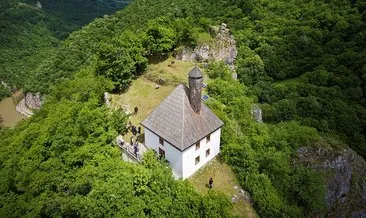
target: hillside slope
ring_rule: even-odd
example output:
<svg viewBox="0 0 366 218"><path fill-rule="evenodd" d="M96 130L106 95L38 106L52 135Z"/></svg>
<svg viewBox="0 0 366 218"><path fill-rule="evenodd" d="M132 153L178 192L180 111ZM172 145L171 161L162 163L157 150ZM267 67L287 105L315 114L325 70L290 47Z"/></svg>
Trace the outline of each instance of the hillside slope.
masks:
<svg viewBox="0 0 366 218"><path fill-rule="evenodd" d="M171 202L177 199L186 207L188 202L194 202L194 208L208 212L207 207L198 207L204 198L195 196L194 191L181 195L185 191L169 192L175 188L164 189L161 181L170 183L169 179L150 169L162 167L149 162L141 169L135 171L117 164L115 151L105 146L111 144L111 135L123 130L123 112L118 112L112 118L101 102L103 91L123 92L127 90L133 79L137 78L146 71L149 61L162 61L176 49L183 47L195 47L202 33L213 34L212 27L225 22L233 33L238 49L238 56L235 63L238 80L233 79L231 69L222 63L207 63L207 72L210 79L207 90L211 100L206 102L225 123L222 133L222 157L232 168L240 184L251 194L256 211L262 217L314 217L331 216L341 211L346 218L355 214L364 217L365 165L361 156L365 157L365 55L365 5L363 1L310 1L294 0L289 2L282 0L241 1L187 0L136 0L123 10L113 15L98 19L70 35L40 66L27 84L27 90L47 94L48 105L29 121L12 130L5 131L1 136L6 140L1 150L3 167L2 193L4 213L12 212L13 207L19 215L31 211L36 215L94 214L91 208L98 207L97 216L102 216L104 210L125 215L135 215L127 208L116 205L111 209L106 201L114 202L116 192L121 205L130 205L131 201L139 206L139 215L151 216L166 215L167 211L182 215ZM50 176L54 165L65 167L78 175L67 175L62 178ZM263 108L264 123L258 123L253 120L251 112L254 102ZM123 172L127 174L126 179L129 188L134 188L134 192L128 192L124 185L123 193L113 183ZM69 202L88 203L89 207L72 206ZM112 163L111 171L104 172L105 163ZM222 196L215 199L224 205L229 206ZM215 215L227 216L227 210ZM153 190L164 193L163 199ZM199 216L204 214L193 212L192 216ZM45 131L37 133L44 124ZM103 176L113 179L104 182ZM171 185L179 188L182 183ZM56 172L67 171L63 167ZM49 199L56 199L54 203L49 203ZM98 197L104 200L99 205ZM19 155L18 150L26 154ZM150 201L149 196L156 200Z"/></svg>
<svg viewBox="0 0 366 218"><path fill-rule="evenodd" d="M88 23L97 17L112 13L126 6L129 1L119 2L113 0L107 1L86 1L75 3L75 1L66 0L60 1L35 1L31 0L19 1L18 0L10 1L7 0L0 3L0 81L2 81L12 88L19 88L23 87L39 64L53 53L54 48L58 46L59 41L65 38L73 31ZM5 89L1 84L0 89ZM0 94L0 99L5 95Z"/></svg>

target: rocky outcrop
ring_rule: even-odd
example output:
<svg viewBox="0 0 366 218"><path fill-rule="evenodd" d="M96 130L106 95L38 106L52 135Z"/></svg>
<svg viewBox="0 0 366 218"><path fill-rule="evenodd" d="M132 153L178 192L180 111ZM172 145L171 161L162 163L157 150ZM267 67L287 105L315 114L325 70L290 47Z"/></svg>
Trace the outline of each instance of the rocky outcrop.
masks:
<svg viewBox="0 0 366 218"><path fill-rule="evenodd" d="M41 2L37 1L36 6L37 8L42 9L42 5Z"/></svg>
<svg viewBox="0 0 366 218"><path fill-rule="evenodd" d="M245 201L249 203L251 205L253 205L253 202L250 196L249 192L248 192L237 186L234 186L234 188L237 193L232 196L231 201L234 203L238 202L240 199L241 198Z"/></svg>
<svg viewBox="0 0 366 218"><path fill-rule="evenodd" d="M180 50L175 52L175 57L180 60L187 61L191 61L195 60L200 62L204 62L212 60L213 61L225 61L230 67L234 68L234 62L237 56L236 42L234 39L233 35L231 35L227 26L223 23L219 29L217 33L214 42L215 43L199 45L195 49L189 48L184 48Z"/></svg>
<svg viewBox="0 0 366 218"><path fill-rule="evenodd" d="M25 103L25 99L23 98L16 106L16 110L23 115L27 117L31 117L33 115L33 111L28 108Z"/></svg>
<svg viewBox="0 0 366 218"><path fill-rule="evenodd" d="M42 105L42 98L40 94L38 93L27 93L23 99L16 105L16 110L20 113L28 117L32 116L33 115L33 111L32 110L36 109L40 109Z"/></svg>
<svg viewBox="0 0 366 218"><path fill-rule="evenodd" d="M111 98L108 92L105 92L104 95L104 100L107 106L110 107L111 105L111 100L110 102Z"/></svg>
<svg viewBox="0 0 366 218"><path fill-rule="evenodd" d="M25 97L25 102L26 106L30 109L40 109L42 104L42 99L40 93L27 93Z"/></svg>
<svg viewBox="0 0 366 218"><path fill-rule="evenodd" d="M263 122L262 117L262 111L257 105L253 105L251 109L251 113L253 118L256 122L262 123Z"/></svg>
<svg viewBox="0 0 366 218"><path fill-rule="evenodd" d="M326 195L325 199L328 208L327 217L366 217L366 161L350 148L332 148L318 147L310 148L306 148L300 148L298 151L298 159L304 164L316 170L323 172L326 176Z"/></svg>

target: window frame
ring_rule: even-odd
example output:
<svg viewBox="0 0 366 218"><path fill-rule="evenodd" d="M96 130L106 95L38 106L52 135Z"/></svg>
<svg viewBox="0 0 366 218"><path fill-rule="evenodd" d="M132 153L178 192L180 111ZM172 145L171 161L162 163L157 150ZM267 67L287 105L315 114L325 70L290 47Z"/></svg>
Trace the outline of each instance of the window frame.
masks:
<svg viewBox="0 0 366 218"><path fill-rule="evenodd" d="M209 147L206 151L206 157L210 156L210 149Z"/></svg>
<svg viewBox="0 0 366 218"><path fill-rule="evenodd" d="M163 146L164 146L164 139L161 137L159 137L159 144Z"/></svg>
<svg viewBox="0 0 366 218"><path fill-rule="evenodd" d="M195 165L199 164L200 162L200 155L198 155L195 159Z"/></svg>
<svg viewBox="0 0 366 218"><path fill-rule="evenodd" d="M158 151L159 156L165 158L166 157L165 153L165 149L164 151L163 149L159 147L159 153Z"/></svg>
<svg viewBox="0 0 366 218"><path fill-rule="evenodd" d="M210 142L211 138L211 132L210 134L206 136L206 144L208 144Z"/></svg>
<svg viewBox="0 0 366 218"><path fill-rule="evenodd" d="M200 141L196 143L195 146L196 146L195 149L196 151L200 149Z"/></svg>

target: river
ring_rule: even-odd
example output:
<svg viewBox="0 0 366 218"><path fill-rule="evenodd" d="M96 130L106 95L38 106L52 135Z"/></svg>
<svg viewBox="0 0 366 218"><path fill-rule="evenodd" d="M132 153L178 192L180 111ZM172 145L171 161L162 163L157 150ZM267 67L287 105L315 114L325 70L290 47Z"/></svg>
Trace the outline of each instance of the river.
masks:
<svg viewBox="0 0 366 218"><path fill-rule="evenodd" d="M21 120L25 119L26 117L18 112L16 110L16 106L13 99L17 99L18 98L23 94L19 91L15 93L10 97L6 98L1 101L0 102L0 117L2 118L2 122L0 124L6 127L13 127Z"/></svg>

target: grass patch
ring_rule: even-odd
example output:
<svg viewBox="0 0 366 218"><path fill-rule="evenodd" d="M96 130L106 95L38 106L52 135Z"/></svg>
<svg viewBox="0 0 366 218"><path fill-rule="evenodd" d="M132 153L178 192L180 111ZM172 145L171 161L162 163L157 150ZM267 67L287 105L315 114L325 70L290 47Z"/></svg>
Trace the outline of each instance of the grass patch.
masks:
<svg viewBox="0 0 366 218"><path fill-rule="evenodd" d="M229 166L218 159L220 158L216 158L211 161L203 168L198 171L198 172L188 179L195 187L200 193L206 194L209 189L208 186L208 182L211 177L214 181L213 185L213 189L225 193L230 199L236 194L238 194L238 189L240 189L240 186L233 172ZM239 217L258 217L255 211L252 207L249 202L243 199L241 199L234 204L233 215ZM234 188L236 185L237 189Z"/></svg>
<svg viewBox="0 0 366 218"><path fill-rule="evenodd" d="M141 77L133 81L131 85L127 91L121 94L111 94L111 107L118 107L122 108L130 113L133 113L135 107L138 106L138 113L130 116L131 123L135 126L141 127L142 132L143 134L144 130L140 123L149 114L159 105L161 101L165 98L173 91L175 87L171 86L162 86L158 89L156 89L156 83L150 81L143 77ZM129 140L132 135L133 134L129 131L124 137L125 140ZM137 136L138 141L142 143L144 142L144 137L140 136Z"/></svg>
<svg viewBox="0 0 366 218"><path fill-rule="evenodd" d="M158 89L156 89L156 83L150 81L143 77L141 77L136 80L134 80L129 88L126 92L119 95L115 94L111 94L112 100L112 107L120 107L128 110L131 112L133 112L134 107L138 106L138 113L132 115L130 119L133 125L137 125L150 113L151 113L154 108L158 106L161 101L165 98L173 91L175 87L171 86L162 86Z"/></svg>
<svg viewBox="0 0 366 218"><path fill-rule="evenodd" d="M121 94L112 94L111 99L112 107L120 107L132 113L135 107L138 106L138 113L131 116L130 120L134 126L140 126L140 122L146 118L160 103L164 99L174 90L179 83L187 84L188 78L188 72L193 68L195 64L191 62L185 62L177 60L172 57L165 57L161 62L155 61L151 62L146 73L142 76L133 81L128 90ZM164 84L160 84L160 86L157 90L156 87L160 80L165 80ZM124 138L129 138L133 135L129 133ZM138 137L142 143L142 137ZM173 60L175 64L171 64ZM142 131L143 133L143 129L141 125Z"/></svg>
<svg viewBox="0 0 366 218"><path fill-rule="evenodd" d="M167 85L176 86L180 83L187 84L188 77L188 73L195 65L194 63L177 60L172 57L170 57L161 62L149 64L147 71L148 72L143 76L151 81L161 85Z"/></svg>
<svg viewBox="0 0 366 218"><path fill-rule="evenodd" d="M143 77L149 80L158 84L164 85L177 86L180 82L188 86L188 73L192 70L196 63L185 61L178 60L171 56L166 58L160 62L154 62L150 63L146 72ZM198 63L203 75L204 79L204 83L208 83L209 78L204 70L204 63Z"/></svg>
<svg viewBox="0 0 366 218"><path fill-rule="evenodd" d="M177 60L175 58L167 56L163 58L161 62L154 60L150 62L147 72L142 76L133 81L128 90L121 94L111 94L111 107L120 107L132 113L135 107L138 106L138 113L131 116L130 120L134 126L140 126L140 122L148 116L160 103L164 99L174 90L179 83L182 83L188 86L188 73L192 70L196 63ZM204 78L204 82L208 84L208 78L203 70L203 66L198 65L202 71ZM125 137L125 139L129 138L133 135L129 132ZM160 84L160 88L156 89L156 84ZM164 81L164 83L159 83L160 79ZM206 89L203 89L203 93L205 93ZM139 137L140 140L143 137ZM139 140L140 142L144 141Z"/></svg>

